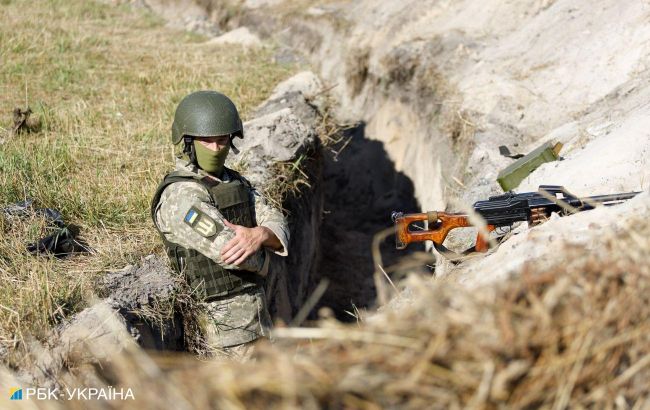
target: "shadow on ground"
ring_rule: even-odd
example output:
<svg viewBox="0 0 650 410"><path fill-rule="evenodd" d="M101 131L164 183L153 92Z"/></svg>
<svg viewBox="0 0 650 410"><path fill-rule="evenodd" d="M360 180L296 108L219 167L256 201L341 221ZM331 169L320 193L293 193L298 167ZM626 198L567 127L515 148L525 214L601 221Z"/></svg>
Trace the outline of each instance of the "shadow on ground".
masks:
<svg viewBox="0 0 650 410"><path fill-rule="evenodd" d="M330 283L318 306L331 308L339 320L351 320L355 318L345 311L353 312L354 306L358 308L371 307L377 297L373 276L374 271L371 246L374 235L391 226L390 212L397 210L412 212L419 209L414 193L414 187L410 179L404 174L395 170L393 162L389 158L382 142L366 139L365 134L365 125L361 124L347 131L339 145L324 153L323 181L324 185L324 211L321 229L321 257L320 270L321 276L329 279ZM394 236L390 235L380 246L384 266L390 266L407 252L395 250ZM420 250L417 246L411 246L408 251Z"/></svg>

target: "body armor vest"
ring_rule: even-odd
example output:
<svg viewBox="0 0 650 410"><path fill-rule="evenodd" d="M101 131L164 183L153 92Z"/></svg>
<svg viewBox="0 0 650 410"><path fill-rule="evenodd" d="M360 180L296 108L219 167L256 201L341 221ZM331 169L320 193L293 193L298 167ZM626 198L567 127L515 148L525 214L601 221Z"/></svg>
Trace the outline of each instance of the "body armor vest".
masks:
<svg viewBox="0 0 650 410"><path fill-rule="evenodd" d="M176 271L184 274L191 287L197 291L197 297L207 301L259 285L263 282L263 278L253 272L225 269L211 259L193 249L189 249L167 240L157 227L155 211L165 188L173 183L183 181L194 181L199 183L208 190L211 200L211 204L218 209L225 219L234 224L250 227L255 226L253 215L253 205L250 200L250 184L233 171L228 169L229 174L234 175L233 180L227 183L221 183L210 178L175 171L167 175L159 185L152 201L151 213L154 223L161 234L162 239L172 266Z"/></svg>

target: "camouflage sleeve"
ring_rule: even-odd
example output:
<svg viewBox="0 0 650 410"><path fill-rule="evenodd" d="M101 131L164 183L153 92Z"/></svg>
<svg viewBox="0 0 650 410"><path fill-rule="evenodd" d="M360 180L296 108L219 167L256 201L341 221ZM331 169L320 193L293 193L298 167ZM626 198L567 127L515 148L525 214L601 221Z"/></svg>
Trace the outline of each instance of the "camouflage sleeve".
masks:
<svg viewBox="0 0 650 410"><path fill-rule="evenodd" d="M222 262L220 256L220 250L227 242L235 236L234 231L223 223L224 218L218 210L210 204L210 198L206 189L197 183L190 181L186 182L176 182L167 187L162 194L156 213L156 220L158 227L168 241L178 244L186 248L194 249L227 269L238 269L259 272L263 269L264 256L262 251L257 252L249 257L242 265L227 265Z"/></svg>
<svg viewBox="0 0 650 410"><path fill-rule="evenodd" d="M284 247L278 251L271 251L281 256L287 256L290 237L289 230L286 219L281 211L273 207L253 188L251 195L251 199L254 203L256 220L258 225L269 228L276 236Z"/></svg>

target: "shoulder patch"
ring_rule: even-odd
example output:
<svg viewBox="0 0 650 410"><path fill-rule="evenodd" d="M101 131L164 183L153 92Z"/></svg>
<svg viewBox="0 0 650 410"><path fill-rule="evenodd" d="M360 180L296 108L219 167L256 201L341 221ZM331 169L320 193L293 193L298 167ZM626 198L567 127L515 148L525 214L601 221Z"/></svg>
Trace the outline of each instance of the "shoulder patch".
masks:
<svg viewBox="0 0 650 410"><path fill-rule="evenodd" d="M224 228L221 225L216 223L213 218L212 218L202 211L193 206L187 213L184 218L184 222L202 236L208 238L214 236Z"/></svg>

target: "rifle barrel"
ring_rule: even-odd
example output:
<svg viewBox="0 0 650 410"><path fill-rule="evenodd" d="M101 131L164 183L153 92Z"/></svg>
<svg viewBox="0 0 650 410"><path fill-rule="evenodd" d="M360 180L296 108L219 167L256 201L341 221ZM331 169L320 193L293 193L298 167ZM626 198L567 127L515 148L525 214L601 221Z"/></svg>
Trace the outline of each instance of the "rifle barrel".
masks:
<svg viewBox="0 0 650 410"><path fill-rule="evenodd" d="M630 199L639 194L641 192L631 192L629 193L625 193L605 195L600 195L583 198L580 200L587 201L600 202L604 202L621 201Z"/></svg>

